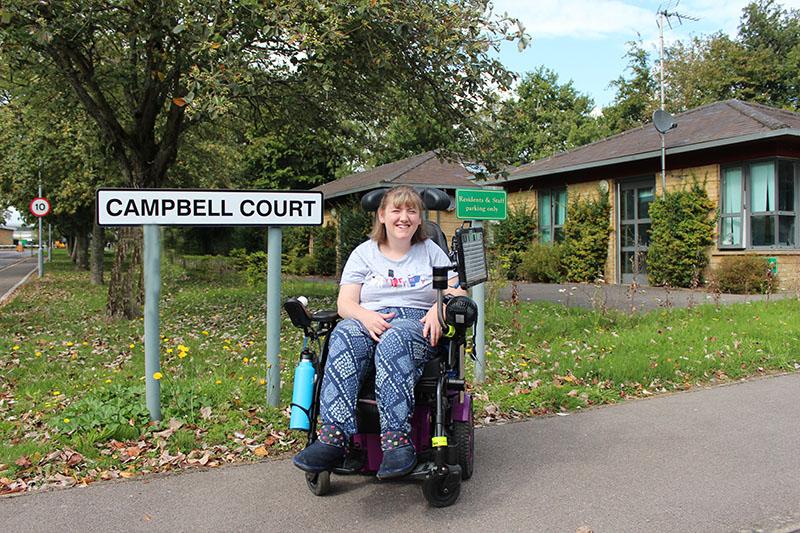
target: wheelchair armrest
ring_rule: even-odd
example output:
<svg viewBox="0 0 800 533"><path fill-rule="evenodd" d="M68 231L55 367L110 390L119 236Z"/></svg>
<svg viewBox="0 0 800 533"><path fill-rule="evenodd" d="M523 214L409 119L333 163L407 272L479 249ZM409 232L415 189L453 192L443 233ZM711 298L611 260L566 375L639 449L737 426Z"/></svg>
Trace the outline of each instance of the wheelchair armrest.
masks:
<svg viewBox="0 0 800 533"><path fill-rule="evenodd" d="M333 310L317 311L311 315L311 320L322 323L333 323L337 322L340 318L337 311Z"/></svg>

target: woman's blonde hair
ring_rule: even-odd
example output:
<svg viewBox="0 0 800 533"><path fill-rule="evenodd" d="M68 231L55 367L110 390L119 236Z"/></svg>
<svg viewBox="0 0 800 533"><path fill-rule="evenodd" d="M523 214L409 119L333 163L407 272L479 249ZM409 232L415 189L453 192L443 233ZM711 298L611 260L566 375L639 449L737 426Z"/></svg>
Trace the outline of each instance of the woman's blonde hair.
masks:
<svg viewBox="0 0 800 533"><path fill-rule="evenodd" d="M375 214L373 227L369 237L374 240L379 244L385 244L387 240L385 225L380 222L379 212L385 212L385 210L390 204L394 207L399 207L403 206L415 208L422 218L424 207L423 201L419 193L411 187L406 185L401 185L393 188L384 193L379 206ZM421 242L428 238L421 222L411 239L411 245Z"/></svg>

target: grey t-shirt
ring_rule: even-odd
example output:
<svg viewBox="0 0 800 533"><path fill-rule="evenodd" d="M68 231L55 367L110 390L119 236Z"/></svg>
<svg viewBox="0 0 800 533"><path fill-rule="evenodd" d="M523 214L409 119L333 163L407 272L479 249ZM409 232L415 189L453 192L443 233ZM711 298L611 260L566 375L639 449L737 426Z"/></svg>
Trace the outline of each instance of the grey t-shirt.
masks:
<svg viewBox="0 0 800 533"><path fill-rule="evenodd" d="M396 261L385 257L374 240L370 239L355 248L348 259L343 271L340 284L361 284L360 305L364 308L375 311L388 307L404 307L429 309L436 300L436 292L432 288L432 266L450 266L451 262L443 250L430 239L414 244L404 257Z"/></svg>

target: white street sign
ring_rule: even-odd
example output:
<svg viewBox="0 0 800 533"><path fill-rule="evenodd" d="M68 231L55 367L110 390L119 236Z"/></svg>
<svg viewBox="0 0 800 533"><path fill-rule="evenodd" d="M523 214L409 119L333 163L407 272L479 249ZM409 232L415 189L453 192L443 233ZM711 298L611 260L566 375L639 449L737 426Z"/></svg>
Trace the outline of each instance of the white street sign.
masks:
<svg viewBox="0 0 800 533"><path fill-rule="evenodd" d="M36 197L30 202L29 209L32 214L37 217L43 217L47 215L50 211L51 207L49 202L47 199L40 197Z"/></svg>
<svg viewBox="0 0 800 533"><path fill-rule="evenodd" d="M97 189L98 225L116 226L139 225L189 225L212 226L233 225L252 226L321 225L323 221L323 194L317 191L286 191L151 189Z"/></svg>

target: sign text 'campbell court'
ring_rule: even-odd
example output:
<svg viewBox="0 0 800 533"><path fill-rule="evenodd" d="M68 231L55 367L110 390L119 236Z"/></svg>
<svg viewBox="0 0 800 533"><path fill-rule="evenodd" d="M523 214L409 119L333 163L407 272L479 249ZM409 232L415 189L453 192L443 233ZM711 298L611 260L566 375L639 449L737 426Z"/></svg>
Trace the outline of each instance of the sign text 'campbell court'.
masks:
<svg viewBox="0 0 800 533"><path fill-rule="evenodd" d="M314 191L243 191L217 190L141 189L99 189L97 193L98 225L142 225L146 224L167 225L247 225L251 226L270 225L322 225L323 207L322 193Z"/></svg>

